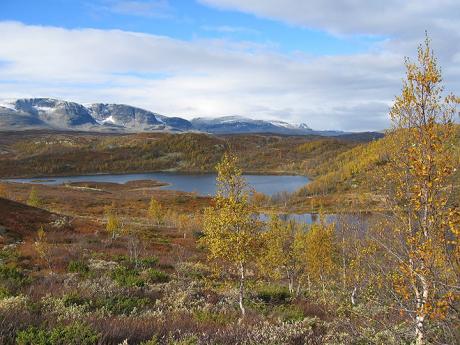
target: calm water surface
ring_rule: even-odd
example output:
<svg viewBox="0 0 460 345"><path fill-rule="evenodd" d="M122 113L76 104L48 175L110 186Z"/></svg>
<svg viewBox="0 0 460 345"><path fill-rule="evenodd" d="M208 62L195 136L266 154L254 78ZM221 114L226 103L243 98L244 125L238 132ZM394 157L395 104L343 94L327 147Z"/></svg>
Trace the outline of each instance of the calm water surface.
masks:
<svg viewBox="0 0 460 345"><path fill-rule="evenodd" d="M194 174L164 173L117 174L110 174L88 175L59 177L18 179L8 179L7 181L27 183L33 183L51 185L55 185L76 182L102 182L125 183L129 181L144 180L155 180L168 183L168 186L161 187L162 189L177 190L188 192L195 192L201 195L214 195L216 191L216 174ZM294 192L309 182L308 178L303 176L279 175L244 175L249 185L259 192L269 195L284 192Z"/></svg>
<svg viewBox="0 0 460 345"><path fill-rule="evenodd" d="M330 224L334 223L336 230L343 230L348 231L351 229L357 229L361 231L364 231L368 229L372 223L374 218L372 213L345 213L343 214L326 214L322 216L325 223ZM316 213L305 213L297 214L293 213L287 214L278 214L278 217L282 220L286 221L293 220L299 223L310 224L319 223L321 220L321 216ZM263 221L269 221L271 215L263 214L259 214L260 219Z"/></svg>

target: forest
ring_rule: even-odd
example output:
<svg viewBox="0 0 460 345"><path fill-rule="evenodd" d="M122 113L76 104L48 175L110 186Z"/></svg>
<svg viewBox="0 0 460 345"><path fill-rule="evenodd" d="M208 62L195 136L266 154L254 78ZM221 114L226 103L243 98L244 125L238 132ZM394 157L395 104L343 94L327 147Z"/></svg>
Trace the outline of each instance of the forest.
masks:
<svg viewBox="0 0 460 345"><path fill-rule="evenodd" d="M460 340L460 156L459 97L444 94L441 73L428 39L419 48L416 61L407 60L402 90L389 113L392 125L383 138L258 135L214 136L200 133L104 135L70 132L55 134L46 132L6 133L0 137L0 177L32 177L115 172L171 171L192 172L216 172L217 194L213 197L158 188L159 181L135 181L124 184L91 182L44 186L0 181L0 343L7 345L97 345L290 344L417 344L458 344ZM251 190L242 174L246 173L307 175L312 181L294 194L267 196ZM280 216L303 211L315 212L317 219L309 224Z"/></svg>

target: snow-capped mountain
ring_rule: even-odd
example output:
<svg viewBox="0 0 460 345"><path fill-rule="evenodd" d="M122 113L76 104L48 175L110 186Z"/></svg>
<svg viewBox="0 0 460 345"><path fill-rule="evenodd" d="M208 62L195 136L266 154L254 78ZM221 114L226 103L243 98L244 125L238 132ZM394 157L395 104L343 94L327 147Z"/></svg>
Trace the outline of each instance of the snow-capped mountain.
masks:
<svg viewBox="0 0 460 345"><path fill-rule="evenodd" d="M48 98L34 98L0 101L0 130L50 129L67 130L138 132L153 131L167 131L172 132L197 131L218 134L245 133L270 133L292 135L305 135L309 134L330 135L339 135L344 133L335 131L322 132L312 130L307 124L292 124L278 120L271 121L259 120L238 116L228 116L213 118L198 117L190 121L179 117L171 117L159 114L140 108L122 104L107 104L99 103L83 105L77 103Z"/></svg>
<svg viewBox="0 0 460 345"><path fill-rule="evenodd" d="M159 129L158 126L164 127L162 122L158 121L155 114L149 111L131 106L119 104L104 104L99 103L88 106L89 112L98 123L104 125L112 125L127 129L139 131L146 131Z"/></svg>
<svg viewBox="0 0 460 345"><path fill-rule="evenodd" d="M304 124L296 125L281 121L274 121L256 120L239 116L223 116L225 117L211 118L196 118L190 121L194 128L201 131L224 134L231 133L261 133L266 132L266 133L289 134L312 134L314 131Z"/></svg>
<svg viewBox="0 0 460 345"><path fill-rule="evenodd" d="M3 102L0 103L0 128L5 129L51 128L55 129L67 129L76 127L90 129L98 124L85 107L77 103L45 98L35 98L33 99L21 99Z"/></svg>

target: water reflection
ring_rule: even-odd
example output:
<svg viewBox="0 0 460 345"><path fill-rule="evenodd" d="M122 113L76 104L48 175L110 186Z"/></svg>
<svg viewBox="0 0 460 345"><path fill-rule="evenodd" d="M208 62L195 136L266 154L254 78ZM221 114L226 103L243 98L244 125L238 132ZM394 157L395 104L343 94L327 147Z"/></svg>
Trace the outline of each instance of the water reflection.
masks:
<svg viewBox="0 0 460 345"><path fill-rule="evenodd" d="M176 190L188 192L195 192L202 196L214 195L216 191L216 174L192 174L161 172L155 173L123 174L110 174L88 175L74 176L33 178L17 179L8 179L5 181L52 185L56 185L74 182L101 182L124 183L129 181L144 180L155 180L167 183L168 185L160 188L171 190ZM307 177L303 176L281 175L243 175L246 179L248 184L257 191L270 196L280 193L291 193L306 185L309 181Z"/></svg>
<svg viewBox="0 0 460 345"><path fill-rule="evenodd" d="M373 218L374 218L371 213L365 212L367 213L352 213L330 214L307 213L297 214L294 213L290 214L285 213L276 215L282 220L285 221L293 220L302 224L310 224L319 223L322 219L326 224L330 224L334 223L337 230L342 231L347 231L352 229L362 231L368 229ZM262 213L259 216L261 220L266 222L270 220L271 215Z"/></svg>

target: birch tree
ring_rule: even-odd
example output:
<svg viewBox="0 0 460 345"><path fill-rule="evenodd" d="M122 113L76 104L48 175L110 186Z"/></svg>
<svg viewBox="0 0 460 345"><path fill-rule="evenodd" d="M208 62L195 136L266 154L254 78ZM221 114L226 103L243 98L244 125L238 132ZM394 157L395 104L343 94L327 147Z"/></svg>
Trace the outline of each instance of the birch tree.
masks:
<svg viewBox="0 0 460 345"><path fill-rule="evenodd" d="M249 201L249 191L245 179L241 176L242 172L237 165L237 158L230 154L225 154L217 167L217 191L214 201L214 206L205 209L203 228L204 236L201 241L208 248L208 257L216 263L218 268L222 271L228 268L237 273L239 286L238 291L238 303L243 318L245 314L244 300L247 275L249 266L255 262L256 257L260 250L259 241L260 236L259 225Z"/></svg>
<svg viewBox="0 0 460 345"><path fill-rule="evenodd" d="M165 211L161 204L160 204L158 200L153 197L152 197L150 201L149 207L148 210L148 217L154 221L156 225L160 225L163 224L165 217Z"/></svg>
<svg viewBox="0 0 460 345"><path fill-rule="evenodd" d="M458 202L451 200L453 174L459 163L453 160L454 119L459 98L452 95L444 96L441 74L428 39L418 48L418 62L406 61L406 77L403 83L402 92L396 99L390 113L393 127L388 136L390 142L390 161L383 177L388 182L387 200L391 216L390 232L386 242L381 242L388 258L395 263L396 268L392 275L392 284L400 300L401 310L413 317L415 341L417 345L427 344L427 323L431 320L441 320L458 313L459 283L459 233Z"/></svg>
<svg viewBox="0 0 460 345"><path fill-rule="evenodd" d="M305 242L306 241L304 256L307 268L306 273L309 281L312 280L313 282L320 283L324 295L326 288L326 284L328 281L332 281L332 276L337 270L338 247L335 240L334 229L334 224L325 224L322 220L321 222L312 224L306 234Z"/></svg>
<svg viewBox="0 0 460 345"><path fill-rule="evenodd" d="M281 221L278 217L274 216L270 220L267 231L263 233L264 253L260 256L259 264L265 275L274 279L287 281L289 293L298 295L302 287L302 278L306 270L307 263L305 259L306 247L306 231L305 227L293 221Z"/></svg>
<svg viewBox="0 0 460 345"><path fill-rule="evenodd" d="M27 201L27 205L34 207L40 207L41 205L42 204L40 199L36 188L34 187L32 187Z"/></svg>

